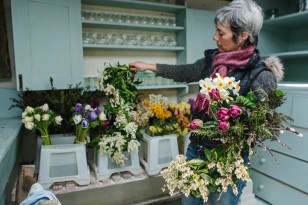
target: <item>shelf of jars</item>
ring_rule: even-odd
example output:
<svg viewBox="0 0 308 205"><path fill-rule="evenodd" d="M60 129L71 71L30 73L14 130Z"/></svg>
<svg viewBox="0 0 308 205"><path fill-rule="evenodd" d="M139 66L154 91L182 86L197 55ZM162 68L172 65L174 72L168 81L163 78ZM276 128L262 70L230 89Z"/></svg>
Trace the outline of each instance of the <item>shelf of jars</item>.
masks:
<svg viewBox="0 0 308 205"><path fill-rule="evenodd" d="M268 28L269 29L273 28L288 29L300 28L304 26L305 27L307 27L308 17L308 10L303 11L285 15L271 18L264 21L264 25L263 23L264 28Z"/></svg>
<svg viewBox="0 0 308 205"><path fill-rule="evenodd" d="M159 11L172 12L176 12L181 11L186 8L186 5L185 0L181 0L176 3L175 2L170 0L168 1L151 1L131 0L103 0L105 1L99 0L82 0L82 4L98 5L105 6L110 6L119 7L119 6L127 8L131 8L148 10Z"/></svg>
<svg viewBox="0 0 308 205"><path fill-rule="evenodd" d="M141 24L129 22L107 22L100 20L82 20L82 24L84 27L93 28L109 28L109 29L113 28L122 29L133 30L135 29L147 31L156 31L158 30L163 31L167 31L174 32L183 31L185 28L183 26L155 25L154 23L150 24Z"/></svg>

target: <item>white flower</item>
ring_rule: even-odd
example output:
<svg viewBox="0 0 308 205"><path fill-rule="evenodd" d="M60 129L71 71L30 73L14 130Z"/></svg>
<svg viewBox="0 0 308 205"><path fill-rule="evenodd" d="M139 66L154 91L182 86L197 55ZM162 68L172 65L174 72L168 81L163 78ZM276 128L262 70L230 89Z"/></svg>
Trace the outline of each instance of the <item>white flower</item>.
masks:
<svg viewBox="0 0 308 205"><path fill-rule="evenodd" d="M25 128L31 130L34 128L34 122L29 122L25 123Z"/></svg>
<svg viewBox="0 0 308 205"><path fill-rule="evenodd" d="M43 122L44 121L48 121L50 117L50 114L43 114L42 117Z"/></svg>
<svg viewBox="0 0 308 205"><path fill-rule="evenodd" d="M138 126L135 122L131 122L127 124L124 129L128 135L130 135L133 139L136 138L136 132L138 128Z"/></svg>
<svg viewBox="0 0 308 205"><path fill-rule="evenodd" d="M23 124L24 123L33 122L33 117L26 116L26 117L22 119Z"/></svg>
<svg viewBox="0 0 308 205"><path fill-rule="evenodd" d="M35 120L40 121L41 119L41 115L39 114L35 114L34 117Z"/></svg>
<svg viewBox="0 0 308 205"><path fill-rule="evenodd" d="M56 116L55 119L56 124L61 125L61 123L63 119L60 115L58 116Z"/></svg>
<svg viewBox="0 0 308 205"><path fill-rule="evenodd" d="M73 118L73 120L75 124L79 124L81 122L82 118L82 116L80 115L75 115Z"/></svg>
<svg viewBox="0 0 308 205"><path fill-rule="evenodd" d="M99 115L99 120L102 121L106 121L107 120L106 116L104 112L101 112Z"/></svg>
<svg viewBox="0 0 308 205"><path fill-rule="evenodd" d="M85 107L85 110L91 110L92 109L90 105L88 103Z"/></svg>
<svg viewBox="0 0 308 205"><path fill-rule="evenodd" d="M27 106L25 110L26 113L32 113L34 110L35 109L29 106Z"/></svg>
<svg viewBox="0 0 308 205"><path fill-rule="evenodd" d="M46 103L40 107L43 112L47 112L49 109L49 107L47 103Z"/></svg>
<svg viewBox="0 0 308 205"><path fill-rule="evenodd" d="M131 140L128 144L127 151L130 152L136 150L137 150L140 145L140 143L136 140Z"/></svg>

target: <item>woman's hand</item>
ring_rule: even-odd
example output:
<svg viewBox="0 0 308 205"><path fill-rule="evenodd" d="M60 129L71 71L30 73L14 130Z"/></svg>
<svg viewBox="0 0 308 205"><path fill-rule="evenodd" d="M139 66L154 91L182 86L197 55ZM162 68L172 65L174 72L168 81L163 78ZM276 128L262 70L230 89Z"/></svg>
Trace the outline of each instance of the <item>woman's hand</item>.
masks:
<svg viewBox="0 0 308 205"><path fill-rule="evenodd" d="M155 73L156 69L156 64L150 64L139 61L136 61L132 63L129 63L129 68L130 68L132 72L143 71L149 70L152 71L154 71Z"/></svg>

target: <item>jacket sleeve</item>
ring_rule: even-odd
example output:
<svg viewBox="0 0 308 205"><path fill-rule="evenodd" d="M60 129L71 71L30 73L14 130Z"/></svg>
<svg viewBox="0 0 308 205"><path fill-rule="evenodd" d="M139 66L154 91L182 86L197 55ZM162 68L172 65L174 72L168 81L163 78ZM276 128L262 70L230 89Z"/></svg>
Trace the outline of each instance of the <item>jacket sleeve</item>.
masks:
<svg viewBox="0 0 308 205"><path fill-rule="evenodd" d="M206 69L206 63L205 58L203 58L196 61L196 62L192 64L180 65L157 64L157 68L156 75L159 76L166 78L172 79L177 82L188 82L186 83L194 82L198 81L204 77L204 76L209 75L209 69Z"/></svg>
<svg viewBox="0 0 308 205"><path fill-rule="evenodd" d="M277 87L277 80L276 78L271 71L267 70L261 72L255 79L251 85L251 90L254 91L255 91L261 88L263 90L267 93L271 92L269 91L274 91ZM255 92L254 95L257 99L261 99L262 98L261 94L259 97L258 92Z"/></svg>

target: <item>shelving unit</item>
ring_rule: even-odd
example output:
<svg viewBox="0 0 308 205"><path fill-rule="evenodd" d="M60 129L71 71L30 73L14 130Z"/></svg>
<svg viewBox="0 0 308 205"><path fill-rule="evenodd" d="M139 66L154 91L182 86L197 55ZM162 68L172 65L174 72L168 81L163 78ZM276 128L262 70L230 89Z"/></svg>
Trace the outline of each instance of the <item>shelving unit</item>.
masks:
<svg viewBox="0 0 308 205"><path fill-rule="evenodd" d="M307 83L308 75L306 71L308 68L308 41L307 37L308 29L308 11L296 12L296 6L293 1L287 0L283 2L274 1L270 6L267 2L263 1L263 9L266 10L276 4L278 9L283 13L281 15L273 19L268 19L264 21L264 25L260 35L260 43L259 48L263 57L276 56L280 58L285 68L285 74L284 83Z"/></svg>
<svg viewBox="0 0 308 205"><path fill-rule="evenodd" d="M175 36L178 42L176 46L154 46L130 45L94 44L83 44L83 50L87 52L97 51L103 51L108 52L119 51L119 61L121 61L121 55L122 51L133 51L142 53L143 51L150 52L155 52L158 57L161 51L163 56L165 52L174 54L176 58L180 58L182 52L185 52L186 48L185 37L186 30L185 26L186 12L186 0L175 0L170 3L162 3L145 1L131 0L106 0L102 1L96 0L82 0L82 4L86 11L91 11L91 9L97 12L107 13L114 8L116 13L117 9L121 11L119 13L123 14L121 10L125 9L125 14L134 16L141 15L153 17L174 17L176 20L176 25L170 25L147 24L128 22L119 22L101 21L97 19L92 20L88 19L82 19L82 27L84 32L91 29L98 33L101 31L110 35L110 33L117 32L124 34L124 35L131 32L137 33L138 35L149 34L157 35L162 34L159 36ZM183 83L184 84L175 83L177 84L157 85L151 85L137 86L138 90L172 89L177 89L179 101L183 95L188 93L188 85ZM144 12L144 10L148 11L150 12ZM103 10L106 8L107 11Z"/></svg>

